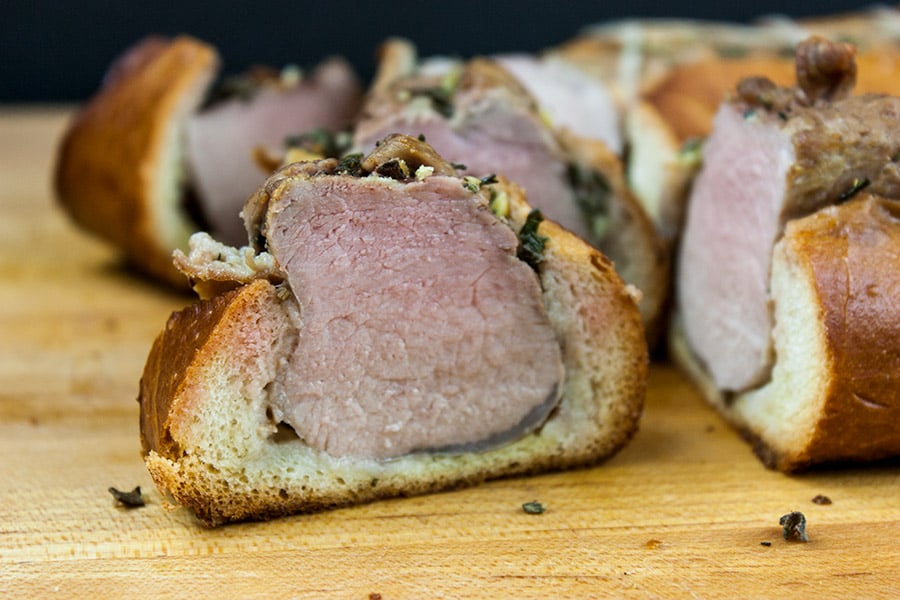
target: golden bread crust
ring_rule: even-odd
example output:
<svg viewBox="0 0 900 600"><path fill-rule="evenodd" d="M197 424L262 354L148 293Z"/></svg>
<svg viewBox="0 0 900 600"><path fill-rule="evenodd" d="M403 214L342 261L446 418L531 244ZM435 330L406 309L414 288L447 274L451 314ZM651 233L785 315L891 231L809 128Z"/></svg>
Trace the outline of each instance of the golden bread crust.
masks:
<svg viewBox="0 0 900 600"><path fill-rule="evenodd" d="M792 296L772 299L778 304L805 302L808 323L776 323L776 343L783 347L799 341L786 338L796 331L810 330L814 346L799 350L815 358L793 362L811 373L783 372L785 357L778 356L771 383L732 398L723 397L686 343L683 333L676 325L669 338L673 358L688 372L708 401L753 444L754 451L768 467L787 472L801 471L815 465L848 462L865 462L900 455L900 353L900 312L896 300L900 295L900 208L900 202L866 194L842 205L825 208L807 217L790 222L775 251L775 270L789 274L784 285ZM792 421L772 422L776 409L766 417L754 405L780 406L787 403L799 405ZM778 381L804 383L779 385Z"/></svg>
<svg viewBox="0 0 900 600"><path fill-rule="evenodd" d="M820 418L806 448L789 459L775 458L776 468L791 470L824 461L866 461L900 454L900 339L900 270L900 202L872 196L864 196L851 202L825 210L789 224L782 243L790 246L791 259L802 264L815 284L832 371Z"/></svg>

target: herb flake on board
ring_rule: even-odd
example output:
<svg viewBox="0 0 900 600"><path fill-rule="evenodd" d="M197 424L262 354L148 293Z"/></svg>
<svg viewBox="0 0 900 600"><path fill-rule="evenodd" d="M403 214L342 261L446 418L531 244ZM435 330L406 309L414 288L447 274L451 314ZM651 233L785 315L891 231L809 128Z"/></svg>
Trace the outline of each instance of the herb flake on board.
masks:
<svg viewBox="0 0 900 600"><path fill-rule="evenodd" d="M806 532L806 525L807 523L805 515L801 512L795 511L784 515L780 518L779 523L783 528L783 536L785 540L796 540L802 542L808 542L808 536Z"/></svg>
<svg viewBox="0 0 900 600"><path fill-rule="evenodd" d="M530 501L522 504L522 508L525 513L535 515L543 514L546 510L544 505L537 501Z"/></svg>
<svg viewBox="0 0 900 600"><path fill-rule="evenodd" d="M127 508L136 508L145 506L145 502L141 493L140 486L136 486L133 490L125 492L121 491L114 487L108 488L109 493L113 496L116 501Z"/></svg>

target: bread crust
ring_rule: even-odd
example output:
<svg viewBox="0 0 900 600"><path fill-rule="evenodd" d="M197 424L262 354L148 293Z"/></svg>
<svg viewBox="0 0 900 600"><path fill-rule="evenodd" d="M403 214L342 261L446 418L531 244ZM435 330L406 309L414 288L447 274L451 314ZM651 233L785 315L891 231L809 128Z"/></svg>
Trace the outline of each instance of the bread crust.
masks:
<svg viewBox="0 0 900 600"><path fill-rule="evenodd" d="M219 57L211 46L188 36L172 38L148 37L132 47L112 66L100 90L75 116L62 139L56 164L55 184L58 200L78 224L122 249L127 259L145 273L187 290L187 280L172 266L171 253L174 248L185 248L190 234L196 229L182 204L184 175L181 163L183 122L200 104L219 67Z"/></svg>
<svg viewBox="0 0 900 600"><path fill-rule="evenodd" d="M246 412L235 417L252 432L241 460L233 464L202 449L195 436L210 433L201 422L212 410L216 388L213 380L223 380L223 373L240 373L245 381L265 359L235 342L248 327L265 332L278 330L268 320L290 319L290 299L263 278L175 314L152 348L142 379L140 395L142 438L146 464L157 486L209 526L249 519L262 519L397 496L428 493L477 483L483 480L594 464L618 451L636 432L646 390L648 359L643 327L633 292L625 286L606 257L580 239L551 222L542 221L538 233L549 238L538 270L548 315L561 344L566 372L565 390L558 406L543 426L515 441L476 453L447 454L420 452L389 460L335 458L304 446L298 438L288 445L274 442L274 423L268 432L262 391L239 399ZM520 230L530 209L518 193L511 193L510 225ZM262 335L259 348L278 341ZM234 435L223 431L218 433L223 441Z"/></svg>
<svg viewBox="0 0 900 600"><path fill-rule="evenodd" d="M753 445L754 451L768 467L787 472L801 471L817 464L870 461L900 455L900 353L900 309L896 301L900 293L900 202L866 194L842 205L825 208L805 218L791 221L776 248L774 260L789 274L788 288L809 288L810 312L816 315L815 322L804 324L815 330L816 354L822 357L810 366L809 385L790 390L801 407L796 422L771 424L759 417L750 404L789 401L774 396L786 390L778 387L778 358L772 380L761 388L730 398L724 398L689 348L680 329L675 328L670 339L673 357L689 372L709 402L719 410ZM776 322L775 336L788 336L786 324Z"/></svg>

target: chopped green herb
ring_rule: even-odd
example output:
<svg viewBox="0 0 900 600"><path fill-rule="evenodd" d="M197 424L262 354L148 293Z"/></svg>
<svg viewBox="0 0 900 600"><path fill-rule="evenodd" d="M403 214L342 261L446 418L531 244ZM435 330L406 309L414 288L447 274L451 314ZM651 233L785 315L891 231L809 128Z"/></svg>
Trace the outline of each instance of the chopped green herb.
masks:
<svg viewBox="0 0 900 600"><path fill-rule="evenodd" d="M363 157L363 153L351 153L342 157L335 171L338 174L347 174L353 176L360 176L362 171L361 165L361 161Z"/></svg>
<svg viewBox="0 0 900 600"><path fill-rule="evenodd" d="M773 544L769 541L762 541L761 540L760 545L768 547L769 547Z"/></svg>
<svg viewBox="0 0 900 600"><path fill-rule="evenodd" d="M527 502L522 505L523 511L528 514L541 514L545 512L545 508L543 504L537 501L530 501L532 502Z"/></svg>
<svg viewBox="0 0 900 600"><path fill-rule="evenodd" d="M572 184L576 201L588 226L594 237L594 242L600 240L607 229L609 212L609 204L612 191L611 185L603 174L593 169L576 164L570 164L568 168L568 177Z"/></svg>
<svg viewBox="0 0 900 600"><path fill-rule="evenodd" d="M467 170L467 166L465 164L459 163L451 163L451 166L456 170Z"/></svg>
<svg viewBox="0 0 900 600"><path fill-rule="evenodd" d="M146 506L141 492L140 486L136 486L131 492L124 492L112 487L108 488L108 490L116 500L118 502L127 508L134 508Z"/></svg>
<svg viewBox="0 0 900 600"><path fill-rule="evenodd" d="M325 128L315 128L301 134L285 137L285 146L289 148L300 148L325 157L338 157L348 149L351 141L347 132L333 132Z"/></svg>
<svg viewBox="0 0 900 600"><path fill-rule="evenodd" d="M204 110L228 100L237 99L242 102L248 102L257 94L261 87L259 82L249 74L236 75L226 76L213 86L211 90L206 97L200 109Z"/></svg>
<svg viewBox="0 0 900 600"><path fill-rule="evenodd" d="M832 500L827 496L819 494L812 498L812 502L818 505L828 505L832 504Z"/></svg>
<svg viewBox="0 0 900 600"><path fill-rule="evenodd" d="M698 166L702 160L702 153L704 142L704 138L689 138L680 147L678 155L678 160L682 165L690 167Z"/></svg>
<svg viewBox="0 0 900 600"><path fill-rule="evenodd" d="M485 185L494 184L498 182L496 174L490 174L486 176L481 178L480 179L480 185Z"/></svg>
<svg viewBox="0 0 900 600"><path fill-rule="evenodd" d="M747 120L753 117L756 113L755 109L746 109L743 114L743 119Z"/></svg>
<svg viewBox="0 0 900 600"><path fill-rule="evenodd" d="M429 100L433 109L445 118L450 118L453 113L453 106L452 102L453 96L453 91L444 87L429 88L414 90L410 90L413 95L424 97Z"/></svg>
<svg viewBox="0 0 900 600"><path fill-rule="evenodd" d="M418 134L417 139L422 142L426 142L426 138L424 134L423 133L419 133L421 134Z"/></svg>
<svg viewBox="0 0 900 600"><path fill-rule="evenodd" d="M787 121L788 120L788 116L786 112L782 111L780 111L777 113L779 118L783 121Z"/></svg>
<svg viewBox="0 0 900 600"><path fill-rule="evenodd" d="M795 511L784 515L780 518L779 523L783 528L783 536L785 540L797 540L801 542L808 542L808 537L806 531L806 525L807 523L805 515L801 512Z"/></svg>
<svg viewBox="0 0 900 600"><path fill-rule="evenodd" d="M839 201L845 201L851 198L870 184L870 179L863 177L865 178L854 178L850 188L848 189L839 196Z"/></svg>
<svg viewBox="0 0 900 600"><path fill-rule="evenodd" d="M538 266L543 260L543 254L546 242L548 238L537 233L540 223L544 220L540 210L534 209L529 214L519 234L519 245L517 249L517 257L530 265L533 269L537 270Z"/></svg>
<svg viewBox="0 0 900 600"><path fill-rule="evenodd" d="M462 182L463 187L472 193L476 193L480 189L481 183L481 179L473 176L466 176Z"/></svg>

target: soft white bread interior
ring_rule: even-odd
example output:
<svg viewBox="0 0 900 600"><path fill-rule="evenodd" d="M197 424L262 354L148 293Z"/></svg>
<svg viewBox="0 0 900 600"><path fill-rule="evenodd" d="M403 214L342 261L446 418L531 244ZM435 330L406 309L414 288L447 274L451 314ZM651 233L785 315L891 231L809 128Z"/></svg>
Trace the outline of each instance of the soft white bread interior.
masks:
<svg viewBox="0 0 900 600"><path fill-rule="evenodd" d="M547 238L537 272L546 314L558 340L565 373L561 399L541 426L512 440L475 451L436 452L415 451L386 461L362 456L335 456L309 446L291 431L286 431L268 410L270 385L294 340L286 333L297 314L292 290L284 284L260 277L174 314L152 348L140 385L141 431L146 464L158 487L210 526L247 519L262 519L394 496L420 494L473 484L487 479L595 464L623 447L636 430L645 395L648 357L635 291L625 286L607 259L594 248L546 219L539 224L538 234ZM509 200L508 222L513 231L520 232L531 210L516 187L499 181L504 197Z"/></svg>
<svg viewBox="0 0 900 600"><path fill-rule="evenodd" d="M875 460L900 454L900 306L897 302L900 290L900 203L866 194L845 204L826 208L804 218L791 221L774 249L770 282L775 324L773 335L776 358L769 382L759 388L735 395L722 394L689 348L677 325L670 341L677 360L686 367L712 405L753 443L755 451L767 466L784 471L798 471L816 464Z"/></svg>

